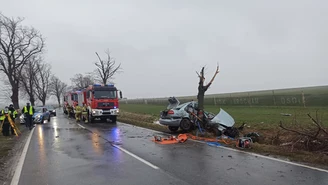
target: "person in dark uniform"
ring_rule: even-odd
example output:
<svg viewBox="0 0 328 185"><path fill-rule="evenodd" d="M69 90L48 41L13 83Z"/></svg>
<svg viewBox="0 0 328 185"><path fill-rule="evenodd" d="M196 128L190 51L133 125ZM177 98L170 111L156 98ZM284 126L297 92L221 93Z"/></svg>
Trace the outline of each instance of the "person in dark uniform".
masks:
<svg viewBox="0 0 328 185"><path fill-rule="evenodd" d="M6 106L5 109L0 112L0 120L2 124L2 130L3 136L7 136L11 135L9 133L10 122L9 124L8 116L10 116L10 111L8 106Z"/></svg>
<svg viewBox="0 0 328 185"><path fill-rule="evenodd" d="M26 126L29 127L30 131L32 129L34 125L33 122L32 117L35 112L35 111L34 107L29 104L31 103L27 103L26 106L23 107L22 112L22 114L23 112L26 120Z"/></svg>

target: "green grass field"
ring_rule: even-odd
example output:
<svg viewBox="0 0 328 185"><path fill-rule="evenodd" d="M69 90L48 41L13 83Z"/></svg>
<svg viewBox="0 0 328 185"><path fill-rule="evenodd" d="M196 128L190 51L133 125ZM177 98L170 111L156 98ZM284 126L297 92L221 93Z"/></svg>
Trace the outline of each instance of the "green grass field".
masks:
<svg viewBox="0 0 328 185"><path fill-rule="evenodd" d="M315 87L309 87L288 89L268 90L261 91L243 92L234 93L214 94L209 94L205 95L205 104L208 105L238 106L249 106L247 107L256 106L297 106L295 107L303 106L324 107L328 106L328 86L319 86ZM167 102L168 97L161 98L156 98L134 99L125 99L120 101L121 104L142 104L163 105L167 105L168 101ZM196 100L196 96L186 96L182 97L177 97L181 103L193 100Z"/></svg>
<svg viewBox="0 0 328 185"><path fill-rule="evenodd" d="M277 126L281 120L285 123L291 123L295 116L299 123L310 123L310 120L306 113L309 113L314 117L316 116L316 112L318 109L318 113L322 118L323 124L328 125L327 118L328 120L328 107L311 107L307 108L299 107L253 107L231 106L222 106L221 108L230 114L235 120L237 124L241 124L245 122L249 125L262 125L263 129L264 128L278 127ZM133 104L121 104L120 109L127 112L152 115L154 119L159 118L160 111L165 109L167 106L157 105ZM210 105L205 105L205 110L209 112L218 113L221 107ZM291 116L284 116L280 113L288 113L293 115Z"/></svg>
<svg viewBox="0 0 328 185"><path fill-rule="evenodd" d="M244 121L247 125L242 132L242 134L253 132L258 132L261 136L261 142L253 144L251 152L267 155L282 157L282 156L296 162L304 162L310 164L328 165L328 156L322 153L311 152L301 149L297 149L291 150L291 146L281 146L278 144L289 142L293 139L294 135L289 132L284 132L279 129L279 122L283 121L284 125L288 127L301 127L308 128L303 124L314 125L306 113L310 113L312 117L316 118L316 111L318 111L318 116L321 120L323 126L328 127L328 107L306 107L308 108L294 106L290 107L282 106L278 107L270 106L267 107L263 106L254 107L242 106L222 106L222 108L230 114L236 121L236 126L240 126ZM168 128L158 124L154 124L153 121L159 119L160 111L165 109L167 105L125 104L120 104L120 108L122 111L119 117L119 121L138 126L169 133ZM209 105L205 105L205 110L210 112L217 113L219 112L220 108L219 106ZM293 115L291 116L284 116L280 113L288 113ZM297 120L297 124L293 123L293 119Z"/></svg>

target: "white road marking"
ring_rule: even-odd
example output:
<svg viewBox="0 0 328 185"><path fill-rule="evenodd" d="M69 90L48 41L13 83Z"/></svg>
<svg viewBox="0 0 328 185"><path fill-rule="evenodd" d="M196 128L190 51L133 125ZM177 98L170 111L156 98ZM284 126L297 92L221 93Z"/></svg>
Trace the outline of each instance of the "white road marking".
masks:
<svg viewBox="0 0 328 185"><path fill-rule="evenodd" d="M21 155L17 166L13 177L11 183L11 185L18 185L20 178L21 173L26 156L32 136L35 129L35 126L30 132L30 134L26 142L23 150Z"/></svg>
<svg viewBox="0 0 328 185"><path fill-rule="evenodd" d="M229 150L237 152L244 153L249 155L256 156L271 160L276 161L283 163L289 164L306 168L323 172L328 173L328 170L323 169L310 166L297 163L279 159L266 156L254 153L248 152L243 151L222 146L217 146L220 148ZM141 158L122 148L116 145L112 145L115 147L132 156L150 166L155 169L159 169L158 167ZM166 135L170 135L169 134L162 132L141 127L133 125L133 126L137 127L141 129L147 130L153 132L161 133ZM189 140L200 143L205 144L206 144L206 142L190 139ZM127 125L132 126L129 124L119 122L120 123L124 125Z"/></svg>
<svg viewBox="0 0 328 185"><path fill-rule="evenodd" d="M227 147L221 146L216 146L219 148L230 150L236 152L244 153L249 155L256 156L267 159L284 163L289 164L306 168L323 172L328 173L328 170L323 169L310 166L293 162L288 161L280 159L270 157L254 153L243 151ZM205 144L207 143L203 141L201 141L190 139L192 141Z"/></svg>
<svg viewBox="0 0 328 185"><path fill-rule="evenodd" d="M87 129L85 127L80 124L77 125L84 129Z"/></svg>
<svg viewBox="0 0 328 185"><path fill-rule="evenodd" d="M113 144L110 144L114 147L133 157L138 160L151 167L154 169L158 169L160 168L147 161L134 154L123 148L117 145ZM87 128L79 124L77 125L84 129L88 129ZM98 134L91 130L90 130L92 133L98 135Z"/></svg>
<svg viewBox="0 0 328 185"><path fill-rule="evenodd" d="M227 147L221 146L216 146L220 148L229 150L237 152L244 153L249 155L261 157L270 160L277 161L283 163L289 164L306 168L323 172L328 173L328 170L314 167L302 164L297 163L284 160L275 158L262 155L254 153L243 151ZM142 128L142 129L154 132L161 133L167 135L169 134L163 132L152 130L150 129L137 126L134 127ZM195 140L188 138L189 140L200 143L206 144L207 143L203 141ZM119 122L125 125L130 125L125 123Z"/></svg>
<svg viewBox="0 0 328 185"><path fill-rule="evenodd" d="M117 145L112 144L112 147L113 145L116 149L117 148L127 154L142 162L147 165L155 169L159 169L160 168L147 161L128 151L121 147Z"/></svg>

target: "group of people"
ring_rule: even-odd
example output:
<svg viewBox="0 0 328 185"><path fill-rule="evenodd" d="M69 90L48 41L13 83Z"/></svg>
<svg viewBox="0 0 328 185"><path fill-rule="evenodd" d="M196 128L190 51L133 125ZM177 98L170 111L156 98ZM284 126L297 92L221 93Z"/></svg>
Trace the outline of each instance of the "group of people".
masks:
<svg viewBox="0 0 328 185"><path fill-rule="evenodd" d="M5 107L5 109L1 110L0 115L0 120L2 127L2 132L3 136L6 136L15 135L14 129L11 125L10 122L10 118L14 123L18 113L12 104L9 104L11 105Z"/></svg>
<svg viewBox="0 0 328 185"><path fill-rule="evenodd" d="M15 120L17 117L18 113L16 109L14 108L13 104L9 104L11 105L5 107L0 113L0 120L2 127L1 126L3 136L6 136L15 135L14 129L10 122L11 120L13 124L15 124ZM32 129L34 124L33 123L32 117L35 111L33 106L30 105L30 103L27 103L26 106L23 107L22 112L24 115L25 119L26 127L29 127L30 131Z"/></svg>
<svg viewBox="0 0 328 185"><path fill-rule="evenodd" d="M84 102L83 105L83 106L76 105L75 107L71 106L68 104L66 107L68 114L69 117L73 111L74 113L75 111L75 118L78 123L79 121L80 123L81 119L87 123L88 123L88 111L87 106Z"/></svg>

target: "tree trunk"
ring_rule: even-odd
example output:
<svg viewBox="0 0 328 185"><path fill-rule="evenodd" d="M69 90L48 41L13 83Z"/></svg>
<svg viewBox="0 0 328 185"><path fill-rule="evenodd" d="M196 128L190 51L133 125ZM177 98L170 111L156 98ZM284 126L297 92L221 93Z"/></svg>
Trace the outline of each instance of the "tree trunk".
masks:
<svg viewBox="0 0 328 185"><path fill-rule="evenodd" d="M32 106L35 106L35 98L32 96L30 96L30 102Z"/></svg>
<svg viewBox="0 0 328 185"><path fill-rule="evenodd" d="M61 101L59 96L57 96L57 99L59 107L61 106Z"/></svg>
<svg viewBox="0 0 328 185"><path fill-rule="evenodd" d="M15 109L19 109L19 87L17 83L16 85L13 81L13 83L11 83L12 89L12 93L11 98L13 105Z"/></svg>
<svg viewBox="0 0 328 185"><path fill-rule="evenodd" d="M203 110L204 108L204 98L205 92L202 87L199 87L198 92L197 98L198 100L198 108L199 110Z"/></svg>

